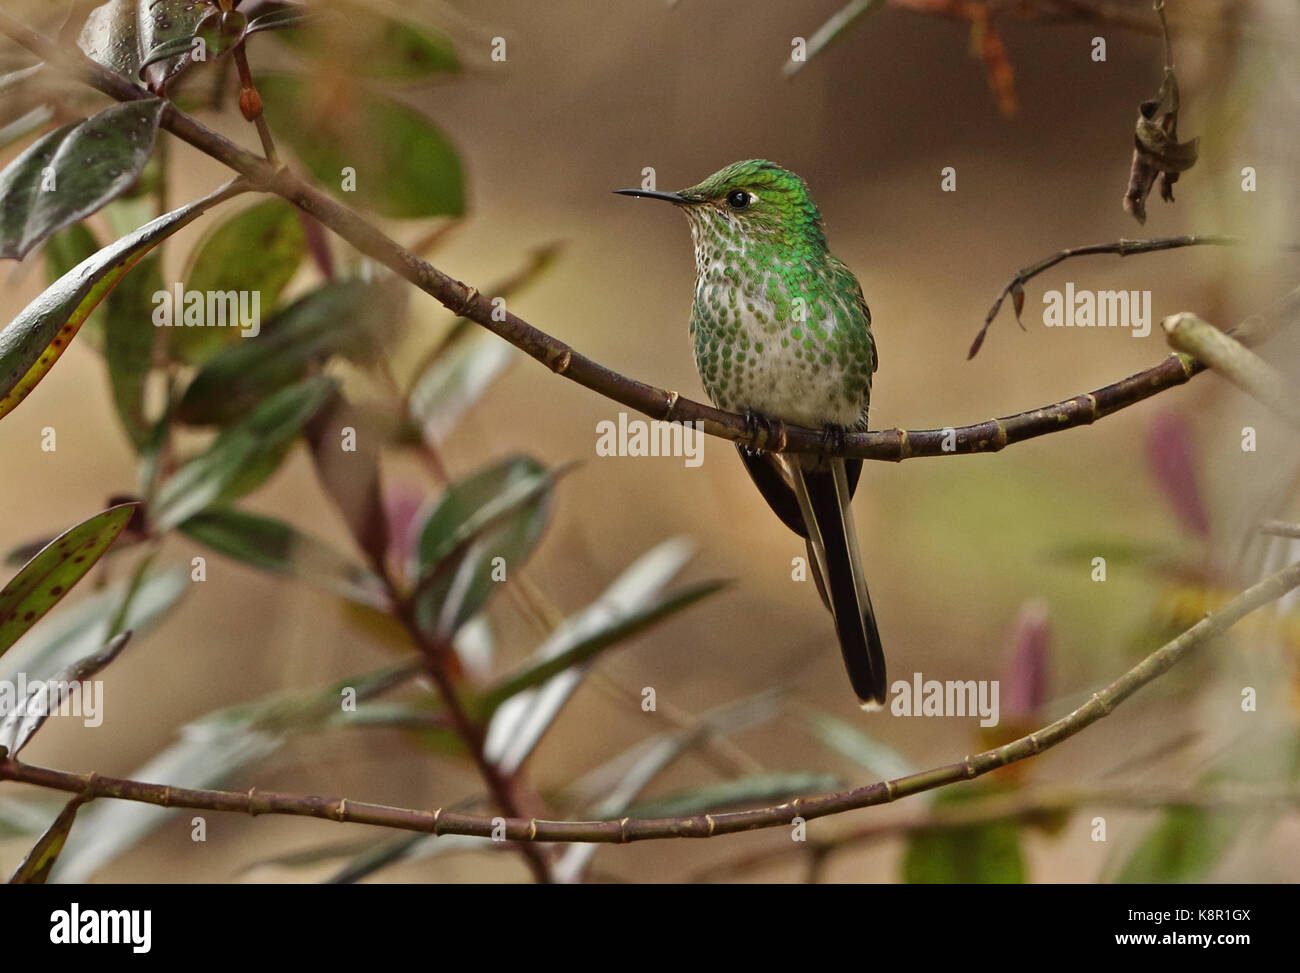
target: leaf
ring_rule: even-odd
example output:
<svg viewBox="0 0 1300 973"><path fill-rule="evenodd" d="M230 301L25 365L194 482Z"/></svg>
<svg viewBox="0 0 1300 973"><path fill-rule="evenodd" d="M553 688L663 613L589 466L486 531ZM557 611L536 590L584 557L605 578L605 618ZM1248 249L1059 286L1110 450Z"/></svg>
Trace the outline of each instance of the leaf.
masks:
<svg viewBox="0 0 1300 973"><path fill-rule="evenodd" d="M274 472L303 427L335 392L335 381L327 376L315 376L270 396L240 422L220 432L207 451L185 463L159 489L152 513L155 528L161 532L177 526L195 514L215 506L226 505L259 486Z"/></svg>
<svg viewBox="0 0 1300 973"><path fill-rule="evenodd" d="M62 803L51 805L49 801L25 800L21 801L0 796L0 840L42 834L48 827L48 823L61 807Z"/></svg>
<svg viewBox="0 0 1300 973"><path fill-rule="evenodd" d="M77 43L89 57L134 82L143 79L152 91L159 92L174 77L191 64L187 54L179 51L163 60L152 60L156 51L179 40L186 41L193 36L200 21L211 9L208 3L197 0L112 0L90 12Z"/></svg>
<svg viewBox="0 0 1300 973"><path fill-rule="evenodd" d="M222 510L197 514L182 523L179 528L185 535L237 560L271 572L297 577L364 605L382 610L388 609L389 603L382 581L371 572L355 563L325 543L282 521L236 510Z"/></svg>
<svg viewBox="0 0 1300 973"><path fill-rule="evenodd" d="M848 28L860 19L882 6L879 0L852 0L819 27L807 42L804 60L800 61L792 58L783 66L783 73L788 76L792 75L802 68L806 62L826 48Z"/></svg>
<svg viewBox="0 0 1300 973"><path fill-rule="evenodd" d="M294 207L282 200L272 199L246 208L214 226L192 253L182 278L187 292L247 292L260 313L269 313L276 305L283 290L297 271L306 253L305 236ZM172 329L169 339L174 353L186 362L198 365L226 346L249 343L240 338L240 328L181 327ZM180 307L174 311L180 321Z"/></svg>
<svg viewBox="0 0 1300 973"><path fill-rule="evenodd" d="M1009 821L976 826L955 827L934 831L917 832L909 837L902 867L904 881L914 884L1020 884L1026 882L1019 823Z"/></svg>
<svg viewBox="0 0 1300 973"><path fill-rule="evenodd" d="M909 761L895 750L851 725L819 711L809 711L806 715L807 722L819 741L883 780L891 780L912 774L917 770ZM927 802L933 795L928 792L918 797L918 801Z"/></svg>
<svg viewBox="0 0 1300 973"><path fill-rule="evenodd" d="M37 681L30 689L26 697L0 719L0 753L7 751L9 758L16 757L44 723L50 714L54 713L66 699L81 691L81 683L90 679L116 658L131 638L131 632L122 632L115 636L99 651L75 662L47 681Z"/></svg>
<svg viewBox="0 0 1300 973"><path fill-rule="evenodd" d="M84 221L72 224L57 232L47 239L42 250L47 282L50 286L83 261L93 256L101 247L93 232ZM91 313L83 326L84 339L101 352L104 344L103 325L107 311L101 306Z"/></svg>
<svg viewBox="0 0 1300 973"><path fill-rule="evenodd" d="M249 24L248 30L249 34L267 30L278 30L298 27L313 20L319 16L318 12L304 7L292 6L287 6L271 10L254 18Z"/></svg>
<svg viewBox="0 0 1300 973"><path fill-rule="evenodd" d="M357 409L341 395L335 394L307 425L305 431L321 486L341 513L360 549L366 553L371 563L382 563L386 555L389 537L388 521L382 498L379 464L381 437L374 415ZM355 433L355 451L344 452L340 447L341 437L348 428Z"/></svg>
<svg viewBox="0 0 1300 973"><path fill-rule="evenodd" d="M140 71L143 73L156 62L178 60L178 70L189 66L178 59L184 57L203 62L217 59L231 50L245 37L248 24L246 17L236 10L224 11L210 7L208 12L196 26L192 35L180 35L154 47L142 60ZM202 41L202 57L194 58L196 38Z"/></svg>
<svg viewBox="0 0 1300 973"><path fill-rule="evenodd" d="M54 821L29 852L10 880L10 884L44 884L65 844L79 809L88 799L79 793L70 799Z"/></svg>
<svg viewBox="0 0 1300 973"><path fill-rule="evenodd" d="M118 415L132 443L139 452L149 440L153 429L145 413L145 386L151 370L156 329L149 323L153 295L164 289L160 258L152 253L109 294L106 304L107 312L104 325L104 351L114 401Z"/></svg>
<svg viewBox="0 0 1300 973"><path fill-rule="evenodd" d="M1174 807L1166 811L1159 823L1153 827L1126 862L1114 880L1119 883L1180 884L1204 881L1212 868L1238 837L1242 823L1240 815L1218 813L1195 807Z"/></svg>
<svg viewBox="0 0 1300 973"><path fill-rule="evenodd" d="M407 397L409 414L422 428L426 441L437 444L443 440L466 412L495 380L519 355L517 349L497 336L462 318L421 365L416 368L417 376ZM557 242L535 249L525 266L509 278L496 284L485 292L493 298L508 298L530 285L552 265L561 248Z"/></svg>
<svg viewBox="0 0 1300 973"><path fill-rule="evenodd" d="M136 509L136 504L122 504L97 514L64 532L23 567L0 592L0 655L59 601L90 569L126 526Z"/></svg>
<svg viewBox="0 0 1300 973"><path fill-rule="evenodd" d="M114 105L86 120L61 127L35 142L0 173L0 257L20 259L53 233L92 214L125 191L137 179L151 156L165 100L150 99Z"/></svg>
<svg viewBox="0 0 1300 973"><path fill-rule="evenodd" d="M407 219L460 214L464 211L464 186L459 156L443 134L423 115L404 104L359 88L346 75L327 88L323 85L307 85L300 79L279 75L263 75L257 81L267 119L279 138L288 143L320 184L351 204L355 200L387 217ZM355 170L355 192L341 192L344 169Z"/></svg>
<svg viewBox="0 0 1300 973"><path fill-rule="evenodd" d="M514 456L450 485L425 518L416 548L414 612L421 629L439 639L449 639L464 623L477 614L499 582L493 578L494 564L508 572L519 570L534 549L549 518L551 498L557 473L547 471L530 457Z"/></svg>
<svg viewBox="0 0 1300 973"><path fill-rule="evenodd" d="M54 110L47 105L37 105L16 118L0 127L0 149L4 149L45 125L54 117Z"/></svg>
<svg viewBox="0 0 1300 973"><path fill-rule="evenodd" d="M403 665L351 677L326 688L279 694L214 712L181 727L178 741L129 775L131 779L164 783L175 787L208 788L221 787L245 767L276 752L293 733L313 731L339 711L343 687L355 688L358 700L386 691L417 674L419 665ZM129 802L107 802L94 806L84 817L78 838L66 847L53 877L60 882L81 883L176 814L178 810Z"/></svg>
<svg viewBox="0 0 1300 973"><path fill-rule="evenodd" d="M255 340L243 341L219 351L205 362L187 388L177 408L177 418L189 424L222 423L242 415L273 392L303 377L311 366L336 353L366 359L406 307L406 287L396 288L391 281L371 282L352 280L340 283L328 283L302 297L269 319Z"/></svg>
<svg viewBox="0 0 1300 973"><path fill-rule="evenodd" d="M681 791L626 808L626 815L633 817L677 817L782 800L793 796L824 793L842 786L842 781L833 775L803 772L753 774L714 785Z"/></svg>
<svg viewBox="0 0 1300 973"><path fill-rule="evenodd" d="M608 627L577 642L558 654L535 662L489 689L479 704L484 712L490 712L506 700L549 679L574 666L590 663L599 653L636 635L663 619L720 590L728 584L724 581L710 581L689 586L656 599L646 606L627 615Z"/></svg>
<svg viewBox="0 0 1300 973"><path fill-rule="evenodd" d="M426 79L434 75L458 72L460 68L454 45L448 37L424 24L385 17L369 4L333 0L326 12L313 19L300 30L279 38L303 55L328 64L348 76L361 76L387 81L412 81Z"/></svg>
<svg viewBox="0 0 1300 973"><path fill-rule="evenodd" d="M645 608L660 596L663 587L677 575L692 555L692 546L683 538L674 538L658 545L640 557L609 586L598 600L566 620L532 655L534 662L548 659L618 623L629 614ZM586 674L586 669L571 667L538 688L519 693L502 703L493 714L485 735L485 754L506 774L513 774L525 761Z"/></svg>
<svg viewBox="0 0 1300 973"><path fill-rule="evenodd" d="M63 275L0 332L0 418L12 411L45 376L75 336L90 313L137 262L163 239L191 222L211 207L245 188L237 180L210 195L155 219L96 253Z"/></svg>
<svg viewBox="0 0 1300 973"><path fill-rule="evenodd" d="M587 774L572 790L588 790L615 771L617 776L600 801L586 813L592 818L611 819L622 816L641 792L661 772L683 754L715 735L766 722L781 711L781 697L770 691L725 706L703 715L691 729L653 736L607 764ZM597 843L573 843L564 850L552 869L556 882L569 883L580 881L590 860L599 848Z"/></svg>
<svg viewBox="0 0 1300 973"><path fill-rule="evenodd" d="M66 607L32 632L0 659L0 678L11 679L21 672L29 679L45 679L99 648L113 635L110 624L114 617L119 616L120 630L132 630L137 639L154 626L191 586L187 568L162 571L147 577L127 579L117 582Z"/></svg>

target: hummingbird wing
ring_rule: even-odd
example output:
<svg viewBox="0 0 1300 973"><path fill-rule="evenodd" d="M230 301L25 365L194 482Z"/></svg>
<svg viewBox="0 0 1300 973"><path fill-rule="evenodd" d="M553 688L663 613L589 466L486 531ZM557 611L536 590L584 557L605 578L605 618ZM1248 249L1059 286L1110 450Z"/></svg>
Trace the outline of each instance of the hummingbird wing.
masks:
<svg viewBox="0 0 1300 973"><path fill-rule="evenodd" d="M852 518L849 478L843 458L830 458L829 469L807 469L801 462L788 462L792 485L807 531L808 543L823 599L829 601L850 682L864 707L884 703L886 696L886 671L882 644L866 584Z"/></svg>

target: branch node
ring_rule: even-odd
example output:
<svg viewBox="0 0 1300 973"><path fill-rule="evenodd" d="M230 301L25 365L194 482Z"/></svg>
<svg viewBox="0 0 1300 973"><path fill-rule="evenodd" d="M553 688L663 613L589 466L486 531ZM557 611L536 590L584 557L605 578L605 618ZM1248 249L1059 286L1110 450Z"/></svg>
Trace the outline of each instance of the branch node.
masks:
<svg viewBox="0 0 1300 973"><path fill-rule="evenodd" d="M713 837L715 832L715 821L711 814L705 814L704 816L708 826L707 837Z"/></svg>
<svg viewBox="0 0 1300 973"><path fill-rule="evenodd" d="M439 819L443 809L439 807L434 810L431 829L431 833L436 837L438 836Z"/></svg>
<svg viewBox="0 0 1300 973"><path fill-rule="evenodd" d="M663 421L670 422L680 397L679 393L673 390L665 390L667 403L663 417Z"/></svg>
<svg viewBox="0 0 1300 973"><path fill-rule="evenodd" d="M250 787L247 793L247 806L249 815L255 817L257 813L254 804L255 787Z"/></svg>
<svg viewBox="0 0 1300 973"><path fill-rule="evenodd" d="M619 820L620 843L627 843L629 840L626 833L626 826L630 819L628 817L624 817Z"/></svg>
<svg viewBox="0 0 1300 973"><path fill-rule="evenodd" d="M336 817L339 822L345 822L347 819L347 812L346 808L347 802L347 798L341 798L337 806Z"/></svg>
<svg viewBox="0 0 1300 973"><path fill-rule="evenodd" d="M537 820L531 817L529 825L528 840L535 841L537 836Z"/></svg>
<svg viewBox="0 0 1300 973"><path fill-rule="evenodd" d="M564 375L567 371L571 364L572 358L572 349L566 346L558 356L552 355L549 363L553 372L558 375Z"/></svg>

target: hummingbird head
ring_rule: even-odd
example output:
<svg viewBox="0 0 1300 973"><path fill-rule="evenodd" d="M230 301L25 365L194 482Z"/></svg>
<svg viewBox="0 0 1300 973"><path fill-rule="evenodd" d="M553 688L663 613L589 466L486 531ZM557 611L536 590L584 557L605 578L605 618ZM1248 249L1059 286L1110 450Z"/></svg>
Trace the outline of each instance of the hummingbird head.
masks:
<svg viewBox="0 0 1300 973"><path fill-rule="evenodd" d="M665 200L682 208L691 224L697 247L723 245L745 249L751 246L772 246L795 257L815 258L826 246L821 216L803 178L767 160L754 159L736 162L711 175L696 185L676 192L663 192L635 189L615 190L620 194Z"/></svg>

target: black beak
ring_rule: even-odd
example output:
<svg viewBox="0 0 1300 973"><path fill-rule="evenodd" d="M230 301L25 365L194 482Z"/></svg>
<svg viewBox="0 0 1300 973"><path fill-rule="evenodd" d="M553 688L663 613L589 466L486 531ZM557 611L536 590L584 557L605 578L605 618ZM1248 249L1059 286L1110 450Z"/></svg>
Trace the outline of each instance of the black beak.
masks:
<svg viewBox="0 0 1300 973"><path fill-rule="evenodd" d="M677 205L690 204L691 200L676 192L666 192L637 189L620 189L613 191L617 194L629 196L657 199L667 201Z"/></svg>

